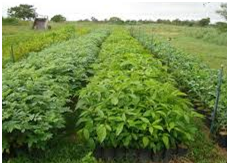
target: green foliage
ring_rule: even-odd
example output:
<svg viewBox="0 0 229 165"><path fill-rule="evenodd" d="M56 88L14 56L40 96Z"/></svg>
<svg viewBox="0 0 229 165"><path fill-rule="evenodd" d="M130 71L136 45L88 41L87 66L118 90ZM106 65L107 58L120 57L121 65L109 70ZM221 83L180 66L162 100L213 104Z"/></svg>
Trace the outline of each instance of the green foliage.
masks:
<svg viewBox="0 0 229 165"><path fill-rule="evenodd" d="M19 24L19 20L16 18L8 18L10 17L6 18L2 17L2 25L18 25Z"/></svg>
<svg viewBox="0 0 229 165"><path fill-rule="evenodd" d="M56 15L51 18L51 21L56 22L62 22L66 21L66 18L63 16L59 14L60 15Z"/></svg>
<svg viewBox="0 0 229 165"><path fill-rule="evenodd" d="M140 42L154 54L163 61L163 63L167 65L169 71L173 76L176 80L180 89L188 94L188 95L194 102L203 104L205 105L204 109L209 108L212 110L214 106L216 93L216 88L218 80L218 73L216 69L211 69L200 61L199 59L186 54L172 47L169 43L165 42L160 42L156 37L143 32L139 36L139 33L133 31L132 35L137 38ZM227 79L224 74L223 80L223 84L221 88L221 93L218 111L217 121L218 123L216 130L227 127L226 123L227 119L226 115L227 111L227 87L226 83Z"/></svg>
<svg viewBox="0 0 229 165"><path fill-rule="evenodd" d="M201 25L201 27L209 25L210 21L210 18L205 18L201 19L198 23L200 27Z"/></svg>
<svg viewBox="0 0 229 165"><path fill-rule="evenodd" d="M210 138L209 134L209 130L202 121L198 120L197 120L195 121L198 128L198 130L196 134L195 135L195 142L190 144L188 154L184 157L180 157L180 161L178 157L178 160L175 162L184 162L185 163L188 159L190 162L207 163L211 162L213 163L217 162L224 163L222 162L226 163L227 161L227 152L226 150L222 150L216 143L215 145L215 141Z"/></svg>
<svg viewBox="0 0 229 165"><path fill-rule="evenodd" d="M71 142L73 141L69 141L69 139L59 137L54 140L54 139L47 144L45 152L42 150L37 149L33 149L29 152L25 150L20 149L16 150L16 156L14 157L9 158L3 157L3 162L6 163L93 163L97 162L92 153L88 147L88 146L77 141Z"/></svg>
<svg viewBox="0 0 229 165"><path fill-rule="evenodd" d="M124 22L124 21L117 17L111 17L108 21L108 22L116 24L123 24Z"/></svg>
<svg viewBox="0 0 229 165"><path fill-rule="evenodd" d="M44 148L47 141L53 137L59 129L64 127L65 121L63 115L71 110L65 105L68 101L69 97L76 93L83 85L83 83L87 80L89 72L88 72L90 64L94 62L99 51L99 46L108 34L108 31L104 30L102 31L94 32L78 39L73 39L63 43L55 45L38 53L31 53L28 58L14 64L9 65L3 70L2 93L2 129L4 145L3 151L9 149L9 147L16 148L26 144L29 147Z"/></svg>
<svg viewBox="0 0 229 165"><path fill-rule="evenodd" d="M8 16L17 18L22 19L24 20L29 19L29 20L35 18L36 16L36 10L33 5L24 4L20 4L19 6L12 7L8 9Z"/></svg>
<svg viewBox="0 0 229 165"><path fill-rule="evenodd" d="M72 142L61 137L54 140L54 139L47 144L45 152L41 150L33 150L29 153L24 150L17 151L17 155L15 157L7 158L3 156L3 163L33 163L68 163L66 162L73 163L78 163L82 162L87 163L97 162L101 163L101 160L97 161L95 159L91 153L91 149L86 145L82 144L77 141ZM198 130L194 138L195 138L194 142L190 144L188 153L185 157L181 157L175 158L174 162L204 162L208 163L210 162L214 163L219 162L227 162L227 156L226 151L222 152L222 149L218 148L206 133L206 128L201 128L205 125L197 119L195 122L198 126ZM119 163L124 162L122 163L127 163L134 162L134 160L130 158L127 159L117 160L118 161L112 160L112 162Z"/></svg>
<svg viewBox="0 0 229 165"><path fill-rule="evenodd" d="M61 29L48 32L40 33L26 34L22 34L24 35L19 34L15 36L11 36L3 37L3 57L2 55L3 61L3 66L12 61L11 56L11 44L13 47L13 51L14 57L16 61L27 55L31 52L37 52L54 43L56 43L67 40L77 35L77 32L74 26L67 26L63 28L61 28Z"/></svg>
<svg viewBox="0 0 229 165"><path fill-rule="evenodd" d="M127 31L118 29L113 32L103 44L99 56L99 62L93 65L95 72L94 76L86 87L81 90L80 97L76 110L81 111L77 125L79 135L88 129L91 139L92 137L96 144L100 144L106 147L150 148L156 152L166 148L174 147L176 143L182 143L186 144L191 141L195 131L195 127L192 122L193 117L197 115L189 106L189 102L184 97L185 94L181 92L174 87L175 82L171 78L159 60L154 59L136 40L131 37Z"/></svg>
<svg viewBox="0 0 229 165"><path fill-rule="evenodd" d="M221 3L220 8L221 6L221 9L216 11L216 13L217 13L222 16L226 21L227 19L227 3Z"/></svg>
<svg viewBox="0 0 229 165"><path fill-rule="evenodd" d="M225 22L217 22L215 26L216 26L216 27L219 31L220 32L227 32L227 23Z"/></svg>

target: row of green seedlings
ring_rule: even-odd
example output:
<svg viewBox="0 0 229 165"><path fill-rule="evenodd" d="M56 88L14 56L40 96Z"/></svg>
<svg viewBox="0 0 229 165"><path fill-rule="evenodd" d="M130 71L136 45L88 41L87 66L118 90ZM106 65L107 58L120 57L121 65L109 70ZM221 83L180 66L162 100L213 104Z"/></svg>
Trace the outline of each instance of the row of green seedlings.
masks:
<svg viewBox="0 0 229 165"><path fill-rule="evenodd" d="M213 117L213 111L216 105L216 101L217 93L221 92L220 93L219 101L217 105L218 107L216 115L215 113L216 122L213 126L213 133L225 133L227 129L227 79L224 74L223 77L219 77L220 75L218 71L214 69L211 69L206 65L199 59L190 55L185 54L185 53L180 51L173 47L167 42L160 42L151 32L151 34L138 29L131 29L132 35L149 50L159 58L160 58L165 65L167 65L169 71L173 76L176 80L181 90L186 92L190 96L193 101L199 108L202 113L206 114L211 121ZM217 86L220 78L222 81L222 85L220 89L216 92ZM222 73L222 70L219 71Z"/></svg>
<svg viewBox="0 0 229 165"><path fill-rule="evenodd" d="M91 72L90 66L96 59L100 49L100 45L109 34L109 30L95 30L89 34L78 38L54 45L38 53L31 53L27 58L16 63L13 63L4 69L3 68L2 85L2 131L3 141L2 145L3 152L9 153L11 149L17 148L23 146L30 148L44 148L47 141L56 136L58 130L65 127L64 114L71 112L70 108L65 105L72 100L68 99L75 94L81 89Z"/></svg>
<svg viewBox="0 0 229 165"><path fill-rule="evenodd" d="M60 42L65 41L80 35L81 32L80 29L77 29L73 26L66 26L66 27L56 30L49 32L42 32L36 33L34 32L33 34L29 33L28 35L24 34L19 34L15 36L6 36L3 40L3 64L4 68L9 62L15 62L24 57L29 53L32 52L36 52L40 51L46 47L50 46L51 44Z"/></svg>
<svg viewBox="0 0 229 165"><path fill-rule="evenodd" d="M78 137L85 141L94 149L98 147L112 149L110 157L114 154L114 150L122 149L122 148L138 150L146 150L152 153L158 153L170 149L176 148L178 144L188 145L193 139L196 128L193 122L194 117L201 116L190 108L190 104L185 95L174 87L175 83L167 73L165 68L159 60L152 58L152 55L148 52L134 39L130 35L126 30L118 29L113 32L103 44L99 56L99 62L93 65L95 72L94 76L90 79L90 83L80 91L79 101L76 108L80 113L77 124L78 132Z"/></svg>

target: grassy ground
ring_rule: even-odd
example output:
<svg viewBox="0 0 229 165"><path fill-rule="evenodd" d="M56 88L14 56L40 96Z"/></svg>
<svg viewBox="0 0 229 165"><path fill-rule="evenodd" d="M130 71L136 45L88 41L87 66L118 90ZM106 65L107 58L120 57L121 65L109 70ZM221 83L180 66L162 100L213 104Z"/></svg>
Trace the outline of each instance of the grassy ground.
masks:
<svg viewBox="0 0 229 165"><path fill-rule="evenodd" d="M194 142L189 146L189 151L187 155L183 157L178 157L173 159L171 162L180 162L185 163L185 162L189 163L193 162L194 163L212 163L216 162L221 163L226 163L227 161L227 150L220 147L210 138L209 129L201 120L197 120L196 123L197 126L199 131L196 134Z"/></svg>
<svg viewBox="0 0 229 165"><path fill-rule="evenodd" d="M5 25L1 28L3 28L2 35L2 55L3 67L8 63L13 61L17 61L27 56L32 51L36 52L40 51L46 47L50 46L52 44L59 42L65 41L71 38L72 37L74 37L88 33L92 28L91 26L77 25L76 23L75 28L73 23L50 23L52 29L46 30L34 30L30 27L32 27L32 22L27 22L27 24L25 25L12 25L14 26ZM69 24L73 24L73 26L68 26Z"/></svg>
<svg viewBox="0 0 229 165"><path fill-rule="evenodd" d="M189 34L190 31L198 31L201 29L197 27L173 26L175 25L159 25L155 24L153 25L147 25L143 28L148 29L148 32L156 34L160 37L165 40L171 39L170 41L172 45L179 49L192 55L196 56L200 58L207 64L212 68L216 68L216 69L220 68L221 64L223 64L225 68L225 72L226 71L227 63L227 46L225 45L220 45L202 40L203 39L198 39L190 35Z"/></svg>
<svg viewBox="0 0 229 165"><path fill-rule="evenodd" d="M227 45L220 45L202 40L203 39L198 39L191 35L188 35L196 31L200 31L200 28L196 27L191 27L181 26L153 24L154 25L144 25L140 27L148 32L156 34L163 39L168 40L166 39L171 38L171 44L177 48L193 55L199 57L212 68L220 68L222 63L225 67L225 72L227 65ZM33 23L27 23L26 25L18 26L12 26L6 25L2 26L3 44L3 48L6 40L11 40L11 38L21 38L17 36L23 35L26 40L31 34L38 33L44 33L44 31L35 31L31 29ZM96 28L100 26L108 26L104 24L94 23L84 23L68 22L66 23L50 23L52 30L58 29L59 28L70 24L74 24L78 28L88 28L92 29Z"/></svg>

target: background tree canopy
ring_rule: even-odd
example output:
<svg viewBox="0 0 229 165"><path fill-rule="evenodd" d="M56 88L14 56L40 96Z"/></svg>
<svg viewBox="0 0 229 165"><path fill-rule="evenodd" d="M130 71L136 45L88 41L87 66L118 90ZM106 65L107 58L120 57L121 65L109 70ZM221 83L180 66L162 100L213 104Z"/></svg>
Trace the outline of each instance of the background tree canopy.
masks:
<svg viewBox="0 0 229 165"><path fill-rule="evenodd" d="M56 22L62 22L66 21L66 18L63 16L59 14L54 16L51 18L51 21Z"/></svg>
<svg viewBox="0 0 229 165"><path fill-rule="evenodd" d="M220 14L226 21L227 19L227 3L222 3L220 7L221 7L221 9L216 11L216 13Z"/></svg>
<svg viewBox="0 0 229 165"><path fill-rule="evenodd" d="M36 13L36 7L35 9L33 5L24 4L20 4L19 6L12 7L8 9L8 15L9 17L13 17L25 20L28 19L28 20L33 19L35 18L37 14Z"/></svg>

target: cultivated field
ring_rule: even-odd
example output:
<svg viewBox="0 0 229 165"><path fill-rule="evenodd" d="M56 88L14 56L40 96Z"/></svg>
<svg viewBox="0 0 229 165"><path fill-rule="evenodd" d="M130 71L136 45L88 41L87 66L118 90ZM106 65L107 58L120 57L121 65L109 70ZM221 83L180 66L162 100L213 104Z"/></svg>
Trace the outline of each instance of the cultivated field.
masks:
<svg viewBox="0 0 229 165"><path fill-rule="evenodd" d="M106 23L74 22L52 24L52 29L44 31L35 31L30 28L31 24L3 26L2 57L3 62L2 77L2 128L3 162L227 162L227 152L225 146L225 137L227 137L227 79L226 75L227 61L227 33L218 33L214 27L203 28L157 24L117 25ZM214 109L217 95L216 91L219 83L221 83L220 94L217 111L211 133L210 128L213 119L211 115ZM225 67L221 77L218 76L222 65Z"/></svg>

